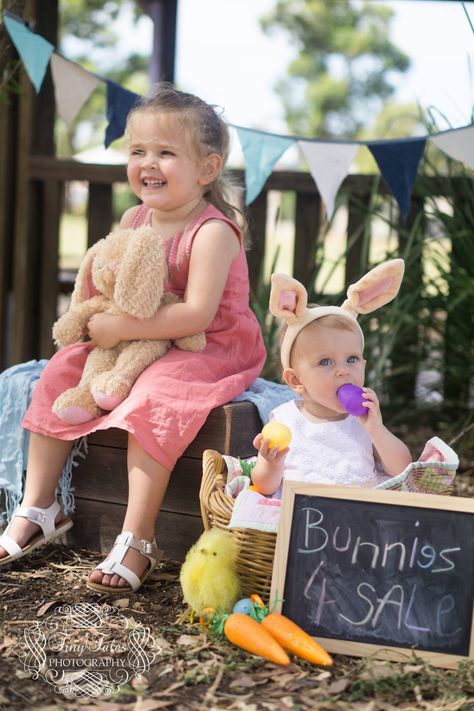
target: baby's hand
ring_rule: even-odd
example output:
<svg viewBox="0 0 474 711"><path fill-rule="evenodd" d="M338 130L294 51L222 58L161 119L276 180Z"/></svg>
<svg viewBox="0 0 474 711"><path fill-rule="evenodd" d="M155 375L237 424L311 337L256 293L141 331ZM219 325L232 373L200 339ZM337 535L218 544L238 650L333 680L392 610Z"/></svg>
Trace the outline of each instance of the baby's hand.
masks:
<svg viewBox="0 0 474 711"><path fill-rule="evenodd" d="M270 445L270 440L263 437L262 433L260 433L253 439L253 444L263 458L270 463L282 461L288 452L290 447L281 448L276 445L272 447Z"/></svg>
<svg viewBox="0 0 474 711"><path fill-rule="evenodd" d="M378 398L375 392L371 388L363 387L363 401L362 403L363 407L367 408L367 416L362 416L357 418L359 422L370 435L376 433L383 425L383 421Z"/></svg>

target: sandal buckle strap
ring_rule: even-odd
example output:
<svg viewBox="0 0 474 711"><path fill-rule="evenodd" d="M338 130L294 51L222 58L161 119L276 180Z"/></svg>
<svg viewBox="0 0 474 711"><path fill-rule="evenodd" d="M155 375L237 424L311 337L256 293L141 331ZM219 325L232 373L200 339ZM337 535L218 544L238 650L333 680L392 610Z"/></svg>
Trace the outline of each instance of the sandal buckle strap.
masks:
<svg viewBox="0 0 474 711"><path fill-rule="evenodd" d="M137 539L131 532L125 531L116 537L113 548L107 559L97 565L96 569L107 575L117 574L128 582L132 591L136 591L155 568L159 554L155 539L152 542L145 539ZM149 565L141 579L131 570L122 563L123 559L130 548L134 549L149 559ZM121 592L121 587L116 589Z"/></svg>
<svg viewBox="0 0 474 711"><path fill-rule="evenodd" d="M121 545L129 548L133 548L146 557L150 556L154 558L158 558L158 549L155 541L149 541L145 539L138 539L130 532L123 532L116 537L114 545Z"/></svg>
<svg viewBox="0 0 474 711"><path fill-rule="evenodd" d="M47 519L47 515L43 512L33 509L29 509L28 516L29 520L36 523L42 523Z"/></svg>
<svg viewBox="0 0 474 711"><path fill-rule="evenodd" d="M158 551L157 546L155 541L150 542L144 539L143 538L140 542L142 545L140 552L147 556L151 556L155 558L158 557Z"/></svg>
<svg viewBox="0 0 474 711"><path fill-rule="evenodd" d="M13 517L18 516L26 518L30 521L40 526L45 536L52 534L56 530L55 522L55 518L60 509L59 503L55 500L48 508L43 508L32 506L20 506L14 511Z"/></svg>

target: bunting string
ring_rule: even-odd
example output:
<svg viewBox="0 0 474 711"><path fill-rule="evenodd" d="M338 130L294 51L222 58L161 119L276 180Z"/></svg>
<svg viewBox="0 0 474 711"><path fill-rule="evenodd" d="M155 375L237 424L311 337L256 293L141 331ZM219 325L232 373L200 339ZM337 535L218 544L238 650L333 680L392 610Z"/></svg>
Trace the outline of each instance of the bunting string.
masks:
<svg viewBox="0 0 474 711"><path fill-rule="evenodd" d="M406 218L410 210L413 186L426 145L429 141L449 157L463 163L474 171L474 124L421 137L367 141L311 138L272 133L230 124L236 130L244 157L245 169L246 204L250 204L257 198L276 163L291 146L296 145L305 159L325 206L328 219L332 218L338 191L359 149L364 148L371 152L386 183L398 203L402 216ZM83 69L80 65L61 56L46 39L30 30L21 18L6 10L3 14L4 25L38 94L49 65L51 69L57 112L69 127L94 89L101 84L106 86L106 114L108 121L104 140L105 148L124 134L127 114L141 97L114 82Z"/></svg>

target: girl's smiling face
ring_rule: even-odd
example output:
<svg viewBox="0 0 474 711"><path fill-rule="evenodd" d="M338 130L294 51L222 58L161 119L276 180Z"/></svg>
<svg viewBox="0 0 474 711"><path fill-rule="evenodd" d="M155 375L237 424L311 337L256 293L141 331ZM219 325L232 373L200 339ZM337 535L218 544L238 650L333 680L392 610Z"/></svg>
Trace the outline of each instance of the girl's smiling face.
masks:
<svg viewBox="0 0 474 711"><path fill-rule="evenodd" d="M208 158L201 158L191 153L186 134L176 116L172 114L159 114L150 110L144 110L135 113L130 120L128 128L130 135L130 146L127 173L130 185L134 193L147 206L158 211L171 212L201 199L206 185L210 182L207 163Z"/></svg>
<svg viewBox="0 0 474 711"><path fill-rule="evenodd" d="M347 330L324 325L324 319L318 319L310 324L299 333L293 347L291 357L291 367L284 370L284 378L290 387L303 398L306 410L317 417L328 418L341 415L345 412L337 397L337 389L347 382L363 387L365 372L365 362L362 351L361 335L353 329Z"/></svg>

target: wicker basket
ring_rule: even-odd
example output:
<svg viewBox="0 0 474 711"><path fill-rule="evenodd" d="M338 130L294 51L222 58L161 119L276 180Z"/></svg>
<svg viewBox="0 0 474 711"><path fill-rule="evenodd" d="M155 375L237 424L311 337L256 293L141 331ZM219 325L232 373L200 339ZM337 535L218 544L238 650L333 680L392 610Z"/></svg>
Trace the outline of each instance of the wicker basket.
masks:
<svg viewBox="0 0 474 711"><path fill-rule="evenodd" d="M276 533L268 533L253 529L241 528L228 529L236 539L239 545L239 553L237 561L237 569L241 584L241 590L242 596L248 596L253 593L259 594L264 600L269 600L276 537ZM200 494L200 502L202 519L206 530L216 527L226 530L231 517L234 499L224 493L227 471L225 461L221 455L215 450L206 450L203 454L203 473Z"/></svg>
<svg viewBox="0 0 474 711"><path fill-rule="evenodd" d="M224 493L227 475L227 467L224 459L216 450L205 450L203 454L203 473L200 494L200 503L202 519L206 530L215 527L227 530L235 537L239 545L237 568L241 583L242 596L248 596L253 593L257 593L265 600L270 599L270 592L276 533L270 533L248 528L237 528L227 529L233 509L234 499ZM433 464L417 462L405 473L386 482L381 488L414 492L419 492L449 495L452 491L452 481L455 475L456 466L439 463ZM440 471L444 472L445 476L440 476Z"/></svg>

